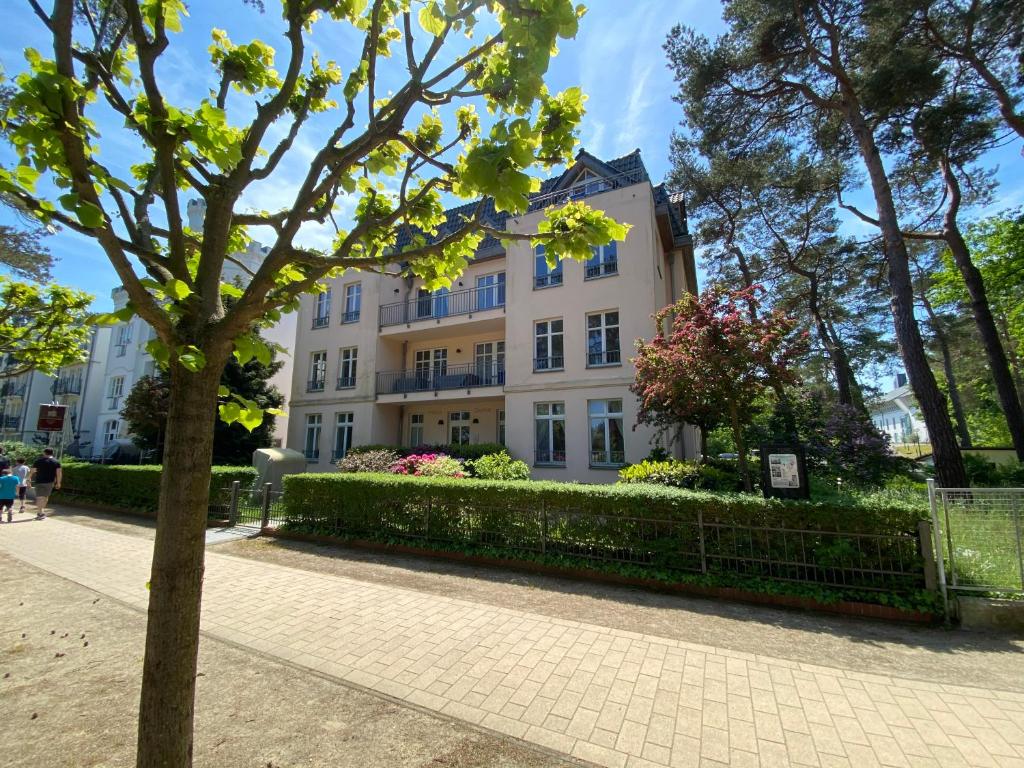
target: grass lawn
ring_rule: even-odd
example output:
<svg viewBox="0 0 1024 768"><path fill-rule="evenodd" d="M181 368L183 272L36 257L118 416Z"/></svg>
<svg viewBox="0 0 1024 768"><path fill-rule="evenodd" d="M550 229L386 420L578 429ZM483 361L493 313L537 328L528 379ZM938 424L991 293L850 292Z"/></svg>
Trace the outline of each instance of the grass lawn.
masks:
<svg viewBox="0 0 1024 768"><path fill-rule="evenodd" d="M1005 510L997 511L969 506L971 502L950 504L948 508L948 524L953 546L952 557L949 551L949 538L944 538L943 544L947 561L947 578L950 584L1018 590L1023 589L1018 546L1020 533L1011 513Z"/></svg>

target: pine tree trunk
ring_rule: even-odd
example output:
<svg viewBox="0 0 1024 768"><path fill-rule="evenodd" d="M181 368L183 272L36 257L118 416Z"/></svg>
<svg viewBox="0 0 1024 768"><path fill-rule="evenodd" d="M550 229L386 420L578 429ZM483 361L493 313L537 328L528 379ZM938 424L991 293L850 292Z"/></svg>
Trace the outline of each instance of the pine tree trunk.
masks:
<svg viewBox="0 0 1024 768"><path fill-rule="evenodd" d="M172 366L170 400L151 577L145 655L139 717L137 768L187 768L192 765L194 700L211 460L218 385L223 365L208 359L207 367L198 373L189 373L179 365Z"/></svg>
<svg viewBox="0 0 1024 768"><path fill-rule="evenodd" d="M960 437L961 448L968 448L972 447L971 439L968 425L960 396L959 389L952 363L952 359L947 338L941 326L939 318L935 313L926 291L921 292L922 303L928 315L931 326L943 360L943 368L946 379L956 427Z"/></svg>
<svg viewBox="0 0 1024 768"><path fill-rule="evenodd" d="M887 263L891 297L890 302L895 334L908 377L929 433L938 482L941 487L966 487L967 478L955 433L950 420L945 397L939 388L929 364L918 324L914 315L914 295L907 249L899 225L891 187L871 129L861 113L853 95L847 92L845 96L850 100L844 115L856 139L870 179Z"/></svg>
<svg viewBox="0 0 1024 768"><path fill-rule="evenodd" d="M981 273L973 263L966 243L958 227L952 226L947 229L946 242L965 282L971 302L972 311L987 358L990 371L1018 460L1024 462L1024 414L1005 351L999 337L999 333L990 307Z"/></svg>

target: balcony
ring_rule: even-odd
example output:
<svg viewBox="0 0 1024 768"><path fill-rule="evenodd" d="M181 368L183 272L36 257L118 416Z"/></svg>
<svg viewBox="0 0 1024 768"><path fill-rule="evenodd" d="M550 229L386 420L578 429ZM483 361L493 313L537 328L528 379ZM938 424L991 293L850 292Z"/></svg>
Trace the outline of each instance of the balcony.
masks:
<svg viewBox="0 0 1024 768"><path fill-rule="evenodd" d="M307 382L307 389L306 391L310 393L323 392L325 388L325 379L315 379Z"/></svg>
<svg viewBox="0 0 1024 768"><path fill-rule="evenodd" d="M376 378L376 395L404 394L420 392L433 392L503 386L505 379L505 371L504 364L471 364L451 365L438 369L415 371L378 372Z"/></svg>
<svg viewBox="0 0 1024 768"><path fill-rule="evenodd" d="M533 368L534 372L560 371L564 369L564 356L559 355L548 357L534 358Z"/></svg>
<svg viewBox="0 0 1024 768"><path fill-rule="evenodd" d="M329 316L325 316L321 317L314 317L312 323L312 329L324 328L328 326L330 322Z"/></svg>
<svg viewBox="0 0 1024 768"><path fill-rule="evenodd" d="M608 349L606 350L589 352L587 356L587 367L615 366L621 364L621 354L619 349Z"/></svg>
<svg viewBox="0 0 1024 768"><path fill-rule="evenodd" d="M80 395L82 390L82 380L79 378L59 378L54 382L53 391L55 395Z"/></svg>
<svg viewBox="0 0 1024 768"><path fill-rule="evenodd" d="M359 321L360 317L360 310L358 309L347 311L342 313L341 322L343 324L355 323Z"/></svg>
<svg viewBox="0 0 1024 768"><path fill-rule="evenodd" d="M356 384L356 379L353 375L352 377L339 377L337 380L337 384L336 389L338 390L355 388Z"/></svg>
<svg viewBox="0 0 1024 768"><path fill-rule="evenodd" d="M598 263L587 263L585 267L585 279L590 280L618 274L617 264L617 260L610 260Z"/></svg>
<svg viewBox="0 0 1024 768"><path fill-rule="evenodd" d="M441 295L424 296L402 302L381 305L379 309L379 328L401 325L408 325L418 321L440 320L448 317L463 316L494 309L505 309L505 289L503 284L456 291Z"/></svg>

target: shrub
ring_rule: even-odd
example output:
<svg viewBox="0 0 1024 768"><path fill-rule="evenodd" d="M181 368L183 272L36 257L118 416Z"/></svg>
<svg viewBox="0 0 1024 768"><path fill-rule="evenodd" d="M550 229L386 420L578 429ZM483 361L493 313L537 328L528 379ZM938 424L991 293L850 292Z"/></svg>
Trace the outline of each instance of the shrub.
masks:
<svg viewBox="0 0 1024 768"><path fill-rule="evenodd" d="M58 499L72 503L77 500L93 502L129 509L153 512L157 510L162 467L155 465L106 465L75 462L63 462L62 488L54 494ZM240 481L243 488L248 488L256 481L257 473L252 467L213 467L210 489L210 507L222 506L234 480Z"/></svg>
<svg viewBox="0 0 1024 768"><path fill-rule="evenodd" d="M619 471L619 483L649 483L680 488L711 490L736 490L742 486L736 467L729 469L706 463L680 461L675 459L659 461L649 459L637 464L628 466Z"/></svg>
<svg viewBox="0 0 1024 768"><path fill-rule="evenodd" d="M513 459L507 451L502 451L497 453L488 454L469 463L475 477L479 479L508 481L517 480L529 480L530 472L528 465L520 460Z"/></svg>
<svg viewBox="0 0 1024 768"><path fill-rule="evenodd" d="M352 447L349 451L349 455L381 450L391 451L402 457L406 457L417 454L442 453L457 459L467 460L476 459L489 454L502 452L506 450L504 446L494 443L480 443L478 444L464 444L430 445L426 444L414 447L403 447L379 444L374 444Z"/></svg>
<svg viewBox="0 0 1024 768"><path fill-rule="evenodd" d="M1024 483L1024 463L1014 462L997 464L975 454L967 453L963 456L964 465L971 486L985 487L1021 487Z"/></svg>
<svg viewBox="0 0 1024 768"><path fill-rule="evenodd" d="M29 444L17 441L2 441L0 444L4 449L5 454L13 466L14 460L19 457L24 458L27 465L31 466L42 454L45 445Z"/></svg>
<svg viewBox="0 0 1024 768"><path fill-rule="evenodd" d="M373 472L378 473L389 472L391 468L401 458L397 452L388 449L368 445L365 449L360 450L352 449L336 465L341 472L351 473L360 472Z"/></svg>
<svg viewBox="0 0 1024 768"><path fill-rule="evenodd" d="M444 454L434 453L414 454L398 460L388 469L391 473L400 475L461 478L465 476L464 468L461 462Z"/></svg>

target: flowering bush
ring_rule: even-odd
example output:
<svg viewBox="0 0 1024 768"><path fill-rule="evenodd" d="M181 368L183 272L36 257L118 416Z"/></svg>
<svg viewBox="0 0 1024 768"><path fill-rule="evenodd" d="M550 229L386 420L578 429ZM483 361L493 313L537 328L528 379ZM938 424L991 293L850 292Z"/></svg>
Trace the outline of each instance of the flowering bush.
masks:
<svg viewBox="0 0 1024 768"><path fill-rule="evenodd" d="M426 453L422 454L415 454L399 459L392 464L389 471L395 474L419 476L448 477L454 477L461 478L466 476L462 463L458 460L441 453Z"/></svg>
<svg viewBox="0 0 1024 768"><path fill-rule="evenodd" d="M399 456L396 452L386 449L374 449L356 452L352 450L336 465L341 472L370 472L383 473L390 472L395 462L399 460Z"/></svg>

